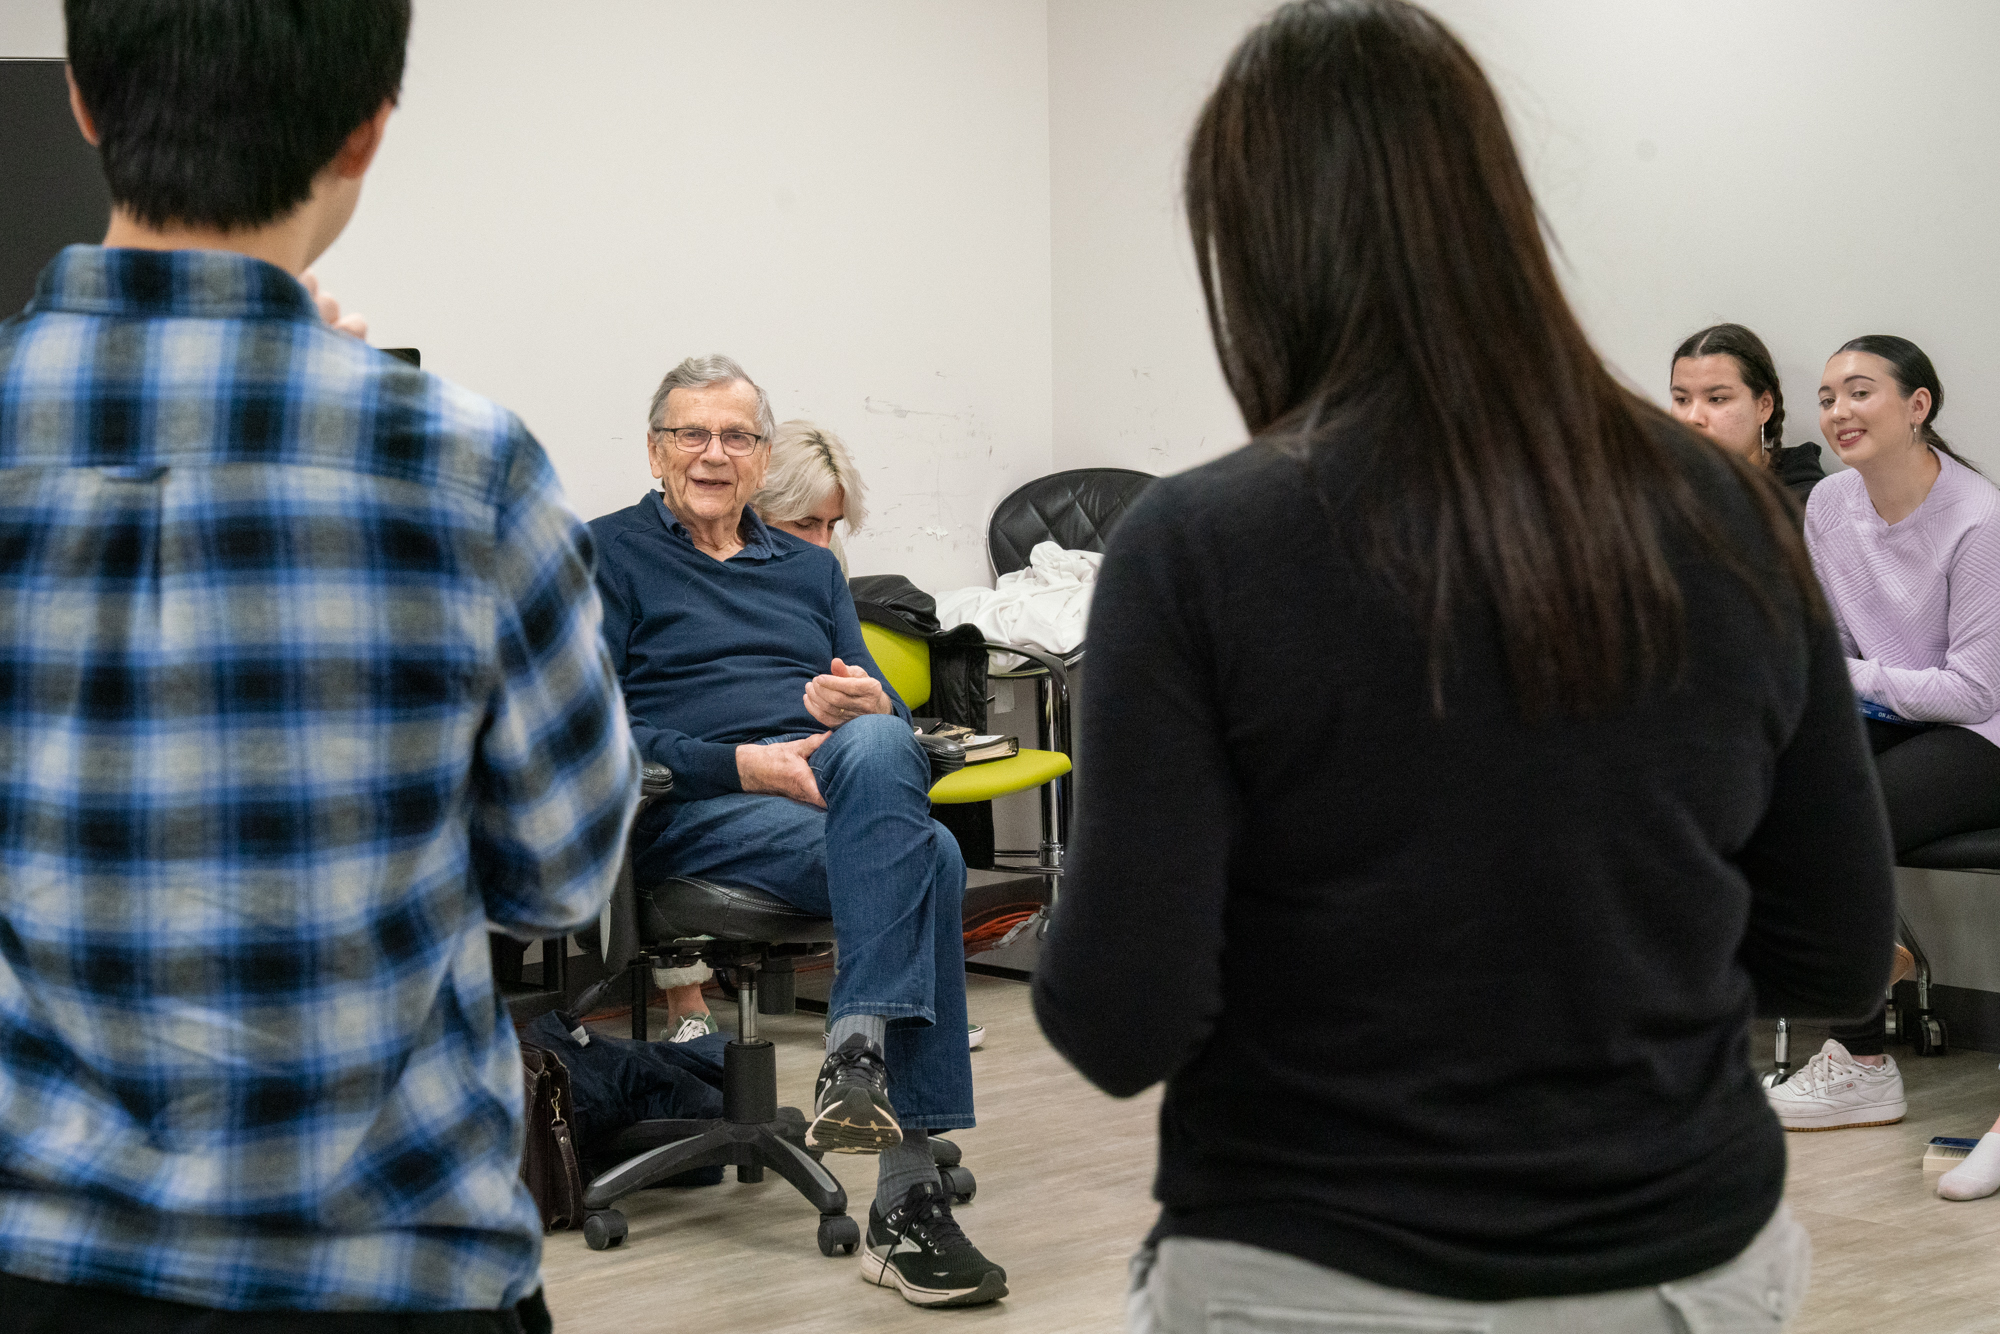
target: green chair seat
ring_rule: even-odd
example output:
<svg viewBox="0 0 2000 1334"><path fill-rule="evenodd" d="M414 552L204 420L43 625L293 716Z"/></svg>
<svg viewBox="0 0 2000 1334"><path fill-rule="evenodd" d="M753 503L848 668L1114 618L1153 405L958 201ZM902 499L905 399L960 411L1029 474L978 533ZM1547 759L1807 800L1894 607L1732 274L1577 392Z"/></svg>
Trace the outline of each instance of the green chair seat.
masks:
<svg viewBox="0 0 2000 1334"><path fill-rule="evenodd" d="M1017 792L1030 790L1072 771L1071 759L1060 752L1024 749L1012 757L972 764L939 780L931 789L930 796L934 804L962 804L988 801Z"/></svg>

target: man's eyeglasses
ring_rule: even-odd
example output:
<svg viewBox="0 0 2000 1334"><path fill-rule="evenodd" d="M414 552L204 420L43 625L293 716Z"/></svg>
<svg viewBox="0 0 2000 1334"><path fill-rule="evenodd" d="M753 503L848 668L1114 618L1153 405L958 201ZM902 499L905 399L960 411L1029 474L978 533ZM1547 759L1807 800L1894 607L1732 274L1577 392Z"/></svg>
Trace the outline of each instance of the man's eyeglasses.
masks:
<svg viewBox="0 0 2000 1334"><path fill-rule="evenodd" d="M687 427L677 428L655 427L653 433L672 437L677 447L684 452L703 453L717 434L700 427ZM741 431L724 431L719 434L723 449L727 454L739 457L749 455L762 442L762 435Z"/></svg>

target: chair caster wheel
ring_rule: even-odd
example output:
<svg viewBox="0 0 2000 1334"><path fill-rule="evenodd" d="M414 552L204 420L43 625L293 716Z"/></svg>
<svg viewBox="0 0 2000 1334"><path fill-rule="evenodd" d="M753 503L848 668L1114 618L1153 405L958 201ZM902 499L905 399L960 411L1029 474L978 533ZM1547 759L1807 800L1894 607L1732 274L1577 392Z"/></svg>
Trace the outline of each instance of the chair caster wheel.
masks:
<svg viewBox="0 0 2000 1334"><path fill-rule="evenodd" d="M619 1246L628 1234L627 1221L622 1213L614 1208L591 1212L586 1218L583 1227L586 1244L591 1250L600 1251Z"/></svg>
<svg viewBox="0 0 2000 1334"><path fill-rule="evenodd" d="M1911 1017L1909 1025L1911 1032L1911 1044L1916 1055L1930 1057L1945 1055L1948 1049L1947 1034L1943 1021L1934 1015L1920 1013Z"/></svg>
<svg viewBox="0 0 2000 1334"><path fill-rule="evenodd" d="M940 1168L957 1166L961 1162L962 1150L952 1141L933 1135L928 1140L934 1161Z"/></svg>
<svg viewBox="0 0 2000 1334"><path fill-rule="evenodd" d="M964 1205L972 1202L977 1192L976 1180L971 1170L959 1165L939 1166L939 1175L942 1186L955 1205Z"/></svg>
<svg viewBox="0 0 2000 1334"><path fill-rule="evenodd" d="M817 1232L818 1247L824 1256L856 1253L860 1243L860 1228L853 1218L844 1214L826 1214L821 1217Z"/></svg>
<svg viewBox="0 0 2000 1334"><path fill-rule="evenodd" d="M1760 1086L1769 1089L1785 1082L1793 1072L1790 1067L1773 1069L1767 1072L1760 1078Z"/></svg>

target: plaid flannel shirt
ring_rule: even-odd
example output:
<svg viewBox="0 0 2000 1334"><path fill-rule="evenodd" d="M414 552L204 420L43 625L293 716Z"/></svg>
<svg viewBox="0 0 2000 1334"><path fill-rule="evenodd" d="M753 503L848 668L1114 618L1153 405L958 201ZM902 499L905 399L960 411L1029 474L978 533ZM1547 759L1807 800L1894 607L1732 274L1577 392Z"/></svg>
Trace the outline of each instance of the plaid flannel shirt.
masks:
<svg viewBox="0 0 2000 1334"><path fill-rule="evenodd" d="M69 248L45 272L30 307L0 328L0 1270L45 1281L111 1287L211 1308L450 1310L509 1306L537 1287L541 1228L518 1174L523 1112L518 1048L493 984L487 926L549 936L592 920L611 886L636 795L637 761L601 641L590 546L536 441L504 410L325 327L301 285L277 268L233 254Z"/></svg>

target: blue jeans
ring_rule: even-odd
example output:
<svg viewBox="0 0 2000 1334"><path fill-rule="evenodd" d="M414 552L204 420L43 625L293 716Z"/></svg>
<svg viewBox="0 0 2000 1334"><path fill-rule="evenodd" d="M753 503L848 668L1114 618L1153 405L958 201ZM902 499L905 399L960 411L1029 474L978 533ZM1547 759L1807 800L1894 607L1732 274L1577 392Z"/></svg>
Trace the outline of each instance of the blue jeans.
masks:
<svg viewBox="0 0 2000 1334"><path fill-rule="evenodd" d="M903 1125L925 1129L966 1129L974 1125L970 1056L967 1044L962 914L966 870L954 837L929 817L929 764L906 722L891 714L853 719L835 730L810 758L826 811L778 796L742 793L682 803L661 802L646 812L640 838L652 838L637 860L641 883L681 874L757 889L833 920L840 950L829 1015L872 1014L889 1018L885 1051L891 1100Z"/></svg>

